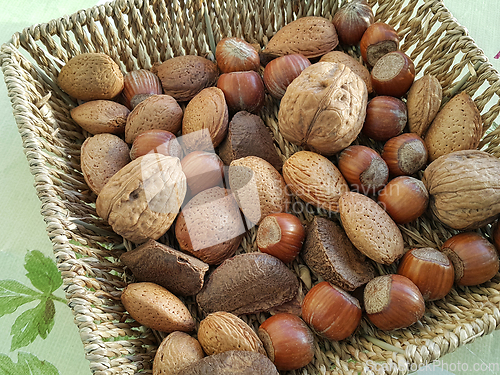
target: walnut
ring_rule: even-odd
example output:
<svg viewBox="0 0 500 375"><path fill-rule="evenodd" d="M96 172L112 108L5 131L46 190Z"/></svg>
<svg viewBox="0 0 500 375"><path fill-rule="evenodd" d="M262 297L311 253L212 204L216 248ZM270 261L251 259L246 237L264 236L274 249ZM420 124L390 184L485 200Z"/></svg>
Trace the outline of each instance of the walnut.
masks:
<svg viewBox="0 0 500 375"><path fill-rule="evenodd" d="M284 138L292 143L324 155L333 155L350 145L361 131L366 114L366 108L368 95L366 85L362 79L343 64L327 62L319 62L308 67L289 85L281 101L278 117L278 123L280 131Z"/></svg>
<svg viewBox="0 0 500 375"><path fill-rule="evenodd" d="M108 222L116 233L135 243L142 243L149 239L157 239L165 233L170 227L177 215L186 193L187 188L185 176L178 158L154 153L142 156L129 163L114 175L106 184L101 191L96 202L96 208L97 214Z"/></svg>
<svg viewBox="0 0 500 375"><path fill-rule="evenodd" d="M493 156L483 151L475 150L464 150L455 152L439 157L426 168L422 179L430 195L429 207L435 216L444 224L454 229L461 230L475 229L494 221L500 213L500 159Z"/></svg>

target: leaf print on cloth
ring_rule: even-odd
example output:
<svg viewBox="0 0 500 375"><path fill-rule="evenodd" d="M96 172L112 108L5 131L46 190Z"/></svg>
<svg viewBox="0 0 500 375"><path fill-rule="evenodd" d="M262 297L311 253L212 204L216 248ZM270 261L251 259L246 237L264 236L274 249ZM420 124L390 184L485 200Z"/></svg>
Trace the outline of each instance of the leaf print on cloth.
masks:
<svg viewBox="0 0 500 375"><path fill-rule="evenodd" d="M14 313L20 306L38 300L38 304L34 307L26 310L19 315L12 326L10 332L12 339L10 351L13 351L31 344L39 335L44 340L52 329L54 325L55 309L54 301L58 301L66 304L66 300L53 295L52 293L56 291L63 283L61 276L53 260L47 257L37 250L33 250L28 252L25 257L25 263L24 267L27 271L26 275L33 285L38 291L30 288L15 280L0 280L0 317L5 315Z"/></svg>
<svg viewBox="0 0 500 375"><path fill-rule="evenodd" d="M13 362L6 354L0 354L0 374L3 375L60 375L59 371L49 362L40 360L33 354L22 352L18 352L18 359L17 363Z"/></svg>

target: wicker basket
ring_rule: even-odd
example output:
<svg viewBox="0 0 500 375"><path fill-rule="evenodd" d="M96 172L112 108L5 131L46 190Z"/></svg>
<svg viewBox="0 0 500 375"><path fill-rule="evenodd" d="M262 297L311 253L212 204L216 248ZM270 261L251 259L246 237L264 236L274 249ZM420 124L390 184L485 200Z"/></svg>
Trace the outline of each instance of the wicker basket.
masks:
<svg viewBox="0 0 500 375"><path fill-rule="evenodd" d="M125 311L120 301L121 290L132 278L117 258L132 245L114 234L106 223L96 215L94 205L96 197L85 184L80 168L80 146L87 135L70 119L69 110L77 104L55 85L59 70L70 57L83 52L105 52L120 64L124 72L139 68L150 68L154 62L160 62L177 55L196 54L213 58L214 44L224 36L237 36L264 46L276 30L299 16L320 15L331 19L339 5L337 1L287 0L174 0L167 2L159 0L119 0L28 28L14 35L10 43L2 45L0 56L5 79L31 171L59 268L63 277L68 304L73 310L90 367L94 375L115 374L151 373L152 360L162 336L132 320ZM339 343L317 338L314 362L294 374L323 374L378 373L405 374L448 353L480 336L492 333L500 324L500 275L478 287L454 288L445 299L427 304L425 317L411 328L387 333L378 330L365 319L356 334ZM379 20L387 22L396 28L402 38L401 49L409 54L415 63L418 76L427 73L435 75L442 84L445 101L460 90L471 94L482 115L486 134L480 147L500 157L500 130L491 125L500 112L500 78L463 27L456 22L440 0L369 0ZM438 246L453 233L428 216L424 216L415 223L400 226L408 246ZM268 97L261 115L274 134L277 147L285 159L298 149L280 137L277 126L278 102ZM317 280L298 260L291 265L302 280L303 293ZM246 235L239 251L255 251L255 230ZM256 330L266 314L243 317ZM198 321L201 317L193 301L188 299L186 303ZM394 267L379 267L379 273L395 272ZM486 227L480 231L487 236L492 228ZM162 240L173 240L170 232ZM356 57L357 50L347 51Z"/></svg>

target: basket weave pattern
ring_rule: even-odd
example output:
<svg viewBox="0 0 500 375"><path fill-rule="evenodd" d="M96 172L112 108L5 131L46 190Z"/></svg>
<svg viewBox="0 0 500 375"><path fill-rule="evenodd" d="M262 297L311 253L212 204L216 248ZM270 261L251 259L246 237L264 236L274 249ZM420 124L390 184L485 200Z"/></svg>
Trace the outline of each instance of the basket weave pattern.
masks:
<svg viewBox="0 0 500 375"><path fill-rule="evenodd" d="M68 304L72 308L91 370L96 375L151 373L152 360L162 335L142 326L130 318L120 302L121 289L133 279L119 261L119 256L133 245L112 232L111 228L95 214L95 196L85 183L80 168L80 146L88 135L73 122L68 112L77 104L57 88L56 78L61 67L74 55L85 52L102 52L111 56L122 68L123 72L151 66L174 56L189 54L201 55L213 59L214 44L225 36L237 36L263 47L279 28L301 16L314 15L331 18L340 4L336 1L276 0L227 0L203 1L119 0L114 2L80 11L72 15L28 28L14 35L10 43L2 46L0 60L29 165L42 206L41 210L64 283ZM315 359L304 370L289 373L314 374L387 373L404 374L455 350L459 346L492 332L500 325L500 275L480 286L455 288L444 300L427 303L425 317L414 326L388 334L377 329L365 319L356 334L339 343L317 338ZM418 76L427 73L435 75L441 83L445 102L458 91L465 91L472 96L481 113L486 133L480 147L500 158L500 128L494 129L493 122L500 112L500 77L463 27L456 22L440 0L370 0L377 19L393 25L402 38L401 49L409 54L415 63ZM400 227L408 247L439 246L453 233L428 215ZM277 147L284 160L299 149L281 138L277 124L278 102L268 96L261 116L274 135ZM299 259L290 265L303 282L301 287L304 294L317 280ZM245 236L239 252L255 251L255 229ZM243 317L256 330L267 314ZM202 317L192 299L186 299L186 304L198 322ZM379 273L395 272L395 266L378 266ZM169 232L160 240L173 243L175 237ZM370 361L393 366L369 366ZM491 227L481 229L482 234L489 235ZM302 219L311 219L311 213L302 213ZM356 57L356 50L345 50ZM329 213L317 211L320 216Z"/></svg>

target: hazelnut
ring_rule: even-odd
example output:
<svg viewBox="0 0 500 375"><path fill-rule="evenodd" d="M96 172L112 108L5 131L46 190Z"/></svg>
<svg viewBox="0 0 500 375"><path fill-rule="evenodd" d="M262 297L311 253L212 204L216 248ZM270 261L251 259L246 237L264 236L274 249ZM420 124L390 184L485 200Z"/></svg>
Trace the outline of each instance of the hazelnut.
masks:
<svg viewBox="0 0 500 375"><path fill-rule="evenodd" d="M390 173L395 176L406 175L412 175L419 171L426 165L428 157L427 149L424 141L416 133L405 133L390 139L386 142L382 153L382 157L387 164L389 168Z"/></svg>
<svg viewBox="0 0 500 375"><path fill-rule="evenodd" d="M375 326L382 330L388 331L408 327L422 318L425 311L425 304L421 293L416 285L408 278L404 276L396 274L391 274L377 277L369 282L365 287L364 296L364 304L368 318Z"/></svg>

